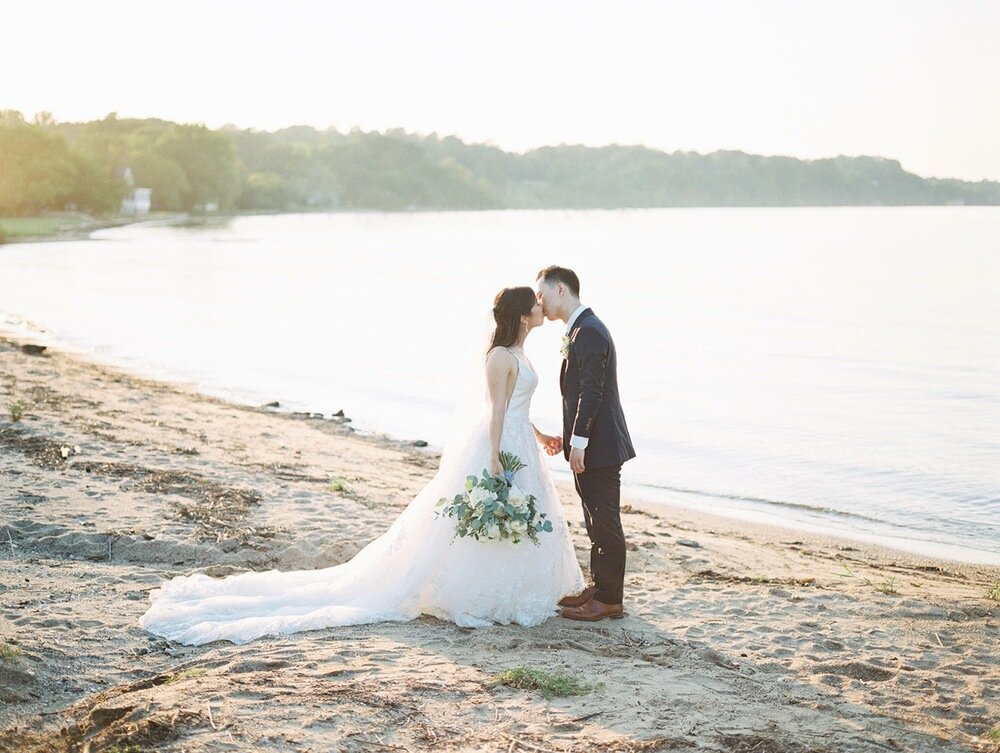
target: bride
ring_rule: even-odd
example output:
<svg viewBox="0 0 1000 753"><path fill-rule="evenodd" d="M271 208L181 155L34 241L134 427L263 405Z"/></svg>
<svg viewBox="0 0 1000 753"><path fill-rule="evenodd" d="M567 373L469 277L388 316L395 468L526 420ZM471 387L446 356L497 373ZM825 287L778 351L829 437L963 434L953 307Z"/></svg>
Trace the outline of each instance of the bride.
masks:
<svg viewBox="0 0 1000 753"><path fill-rule="evenodd" d="M505 288L495 297L493 312L495 327L484 364L489 396L478 422L459 443L445 449L437 474L404 510L386 532L369 543L348 562L324 570L251 572L217 579L201 574L173 578L151 593L151 605L139 623L151 633L193 646L221 639L241 643L266 635L385 621L409 621L424 613L466 627L482 627L497 623L536 626L555 614L560 598L580 592L584 584L557 493L547 470L539 443L550 455L561 451L561 439L540 433L529 421L529 405L539 378L521 348L529 332L543 322L542 309L531 287ZM463 491L467 475L481 475L484 468L497 476L504 472L498 455L502 450L516 455L527 465L516 474L517 486L537 498L536 508L554 524L552 532L538 532L539 543L454 538L454 520L436 515L438 500Z"/></svg>

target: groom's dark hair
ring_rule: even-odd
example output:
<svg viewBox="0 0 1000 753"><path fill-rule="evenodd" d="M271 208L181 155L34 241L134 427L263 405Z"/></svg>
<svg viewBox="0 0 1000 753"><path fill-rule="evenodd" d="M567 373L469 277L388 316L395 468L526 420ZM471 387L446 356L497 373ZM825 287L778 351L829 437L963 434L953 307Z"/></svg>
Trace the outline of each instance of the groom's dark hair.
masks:
<svg viewBox="0 0 1000 753"><path fill-rule="evenodd" d="M577 275L570 269L558 266L549 266L538 273L536 280L542 280L547 283L557 282L566 285L575 297L579 298L580 285Z"/></svg>

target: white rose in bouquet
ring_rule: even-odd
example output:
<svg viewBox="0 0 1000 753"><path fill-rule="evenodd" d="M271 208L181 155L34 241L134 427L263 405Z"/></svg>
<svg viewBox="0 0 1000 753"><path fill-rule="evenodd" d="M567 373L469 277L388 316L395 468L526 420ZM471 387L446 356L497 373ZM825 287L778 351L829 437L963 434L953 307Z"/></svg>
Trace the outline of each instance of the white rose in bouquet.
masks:
<svg viewBox="0 0 1000 753"><path fill-rule="evenodd" d="M469 493L470 502L473 506L480 507L484 506L486 502L495 500L496 498L495 494L489 490L477 485Z"/></svg>
<svg viewBox="0 0 1000 753"><path fill-rule="evenodd" d="M512 486L509 491L507 501L516 511L521 512L527 508L528 502L527 496L518 486Z"/></svg>
<svg viewBox="0 0 1000 753"><path fill-rule="evenodd" d="M527 524L524 520L514 519L508 525L509 532L518 536L522 536L526 534L527 530Z"/></svg>

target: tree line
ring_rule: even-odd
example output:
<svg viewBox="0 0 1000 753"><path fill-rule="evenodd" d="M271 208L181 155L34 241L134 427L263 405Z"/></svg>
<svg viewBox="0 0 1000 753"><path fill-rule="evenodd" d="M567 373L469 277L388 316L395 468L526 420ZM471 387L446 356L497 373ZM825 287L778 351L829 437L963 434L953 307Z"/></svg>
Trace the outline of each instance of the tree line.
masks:
<svg viewBox="0 0 1000 753"><path fill-rule="evenodd" d="M27 215L70 208L97 214L114 214L131 185L152 188L152 209L164 211L260 211L551 208L618 208L635 207L1000 204L1000 182L929 179L904 171L898 161L877 157L839 157L815 160L759 156L736 151L667 153L640 146L547 146L518 155L489 145L466 143L456 137L420 136L400 130L377 132L321 130L301 125L271 132L231 127L216 129L155 119L106 118L80 123L58 122L44 112L27 121L18 111L0 111L0 215Z"/></svg>

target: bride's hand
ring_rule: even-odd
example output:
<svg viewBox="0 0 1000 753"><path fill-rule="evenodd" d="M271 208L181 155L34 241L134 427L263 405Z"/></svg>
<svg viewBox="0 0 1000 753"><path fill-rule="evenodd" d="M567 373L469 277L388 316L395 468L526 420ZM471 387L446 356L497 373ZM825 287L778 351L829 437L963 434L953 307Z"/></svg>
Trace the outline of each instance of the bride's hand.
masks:
<svg viewBox="0 0 1000 753"><path fill-rule="evenodd" d="M491 475L495 477L499 476L503 476L504 469L498 455L495 455L490 462L490 466L489 470Z"/></svg>

